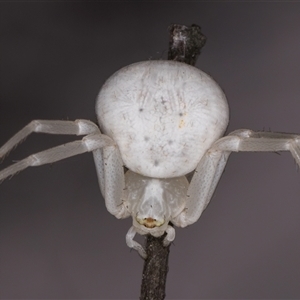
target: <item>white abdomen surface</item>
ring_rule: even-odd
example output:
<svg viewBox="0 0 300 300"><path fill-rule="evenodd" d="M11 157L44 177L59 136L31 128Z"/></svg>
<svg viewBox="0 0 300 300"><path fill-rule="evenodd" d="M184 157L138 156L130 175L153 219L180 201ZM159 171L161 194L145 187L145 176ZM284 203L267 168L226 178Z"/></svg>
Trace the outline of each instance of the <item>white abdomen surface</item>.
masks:
<svg viewBox="0 0 300 300"><path fill-rule="evenodd" d="M147 61L133 64L119 70L108 79L100 91L96 104L96 111L101 130L115 141L119 147L124 164L132 171L149 177L164 178L181 176L190 172L195 169L201 158L214 141L222 136L227 126L229 117L228 105L224 93L214 80L208 75L196 68L183 63L171 61Z"/></svg>

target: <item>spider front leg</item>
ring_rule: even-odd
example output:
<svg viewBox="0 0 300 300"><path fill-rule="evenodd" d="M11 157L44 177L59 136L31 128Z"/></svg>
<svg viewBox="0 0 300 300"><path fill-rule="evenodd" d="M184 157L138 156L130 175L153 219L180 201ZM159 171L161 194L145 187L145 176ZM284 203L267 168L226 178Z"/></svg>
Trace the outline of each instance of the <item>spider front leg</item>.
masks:
<svg viewBox="0 0 300 300"><path fill-rule="evenodd" d="M29 135L33 132L62 135L86 135L83 139L58 146L33 154L26 158L19 161L0 171L0 182L5 179L31 166L37 166L62 160L69 157L87 152L93 152L97 172L101 191L105 199L106 206L109 212L119 218L124 218L130 215L123 204L124 174L122 159L117 146L111 138L101 133L97 125L92 122L87 120L65 121L55 120L57 121L47 120L34 120L22 129L4 144L0 149L0 159L6 155Z"/></svg>
<svg viewBox="0 0 300 300"><path fill-rule="evenodd" d="M100 188L103 198L104 197L107 210L112 214L118 218L125 218L130 216L130 212L126 208L124 204L125 199L124 198L125 181L123 163L120 152L117 145L112 145L93 151L94 159L95 164Z"/></svg>
<svg viewBox="0 0 300 300"><path fill-rule="evenodd" d="M0 181L17 173L31 166L37 166L62 160L69 157L87 152L93 152L98 176L102 193L105 198L107 209L118 218L120 218L126 215L125 210L122 206L122 195L124 187L124 174L121 156L113 140L107 136L102 134L97 125L90 121L86 120L67 121L53 120L34 120L17 133L0 148L0 159L6 155L29 135L33 132L62 135L86 135L82 140L71 142L33 154L1 171L0 172Z"/></svg>
<svg viewBox="0 0 300 300"><path fill-rule="evenodd" d="M216 141L203 157L197 167L187 192L187 198L185 210L175 218L174 223L177 226L184 227L197 221L208 204L211 198L224 169L228 158L231 152L247 151L250 152L267 152L290 151L300 168L300 135L268 132L254 132L250 130L238 130L231 133L231 134Z"/></svg>
<svg viewBox="0 0 300 300"><path fill-rule="evenodd" d="M126 208L124 192L125 186L125 180L123 162L118 147L114 145L102 149L98 149L93 152L98 179L98 180L102 195L105 200L107 210L113 215L118 218L126 218L130 216L130 211ZM135 249L144 260L147 256L146 253L142 246L137 242L133 240L137 232L134 226L132 226L126 235L126 243L129 248Z"/></svg>

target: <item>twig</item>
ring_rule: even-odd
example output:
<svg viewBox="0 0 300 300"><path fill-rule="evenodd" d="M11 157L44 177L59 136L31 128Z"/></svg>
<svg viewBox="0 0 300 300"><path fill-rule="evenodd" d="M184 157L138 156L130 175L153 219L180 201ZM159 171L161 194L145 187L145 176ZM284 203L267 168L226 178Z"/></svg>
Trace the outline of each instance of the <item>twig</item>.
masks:
<svg viewBox="0 0 300 300"><path fill-rule="evenodd" d="M170 36L168 56L168 60L172 60L182 62L194 66L202 48L203 48L206 42L206 38L201 32L201 28L194 24L189 27L182 25L174 24L169 27Z"/></svg>
<svg viewBox="0 0 300 300"><path fill-rule="evenodd" d="M165 299L165 294L166 280L168 269L168 259L170 250L170 246L166 247L163 246L163 240L166 235L156 238L148 234L146 241L146 246L147 258L145 261L143 270L141 292L140 300L161 300ZM201 32L201 28L194 24L189 27L182 25L174 24L169 27L170 36L168 56L168 60L173 60L189 64L194 66L202 48L205 44L206 38Z"/></svg>

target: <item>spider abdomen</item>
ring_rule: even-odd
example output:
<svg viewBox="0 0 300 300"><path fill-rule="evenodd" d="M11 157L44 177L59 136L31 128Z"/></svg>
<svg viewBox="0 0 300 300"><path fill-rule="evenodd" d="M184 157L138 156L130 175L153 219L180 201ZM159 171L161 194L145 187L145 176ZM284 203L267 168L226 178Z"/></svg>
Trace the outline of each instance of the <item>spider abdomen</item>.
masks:
<svg viewBox="0 0 300 300"><path fill-rule="evenodd" d="M182 176L194 170L205 152L212 144L216 140L222 136L227 126L229 117L228 107L225 95L216 82L208 75L196 68L182 63L171 61L147 61L133 64L118 71L109 78L102 88L97 99L96 108L99 123L102 131L113 139L119 147L124 164L132 171L150 177L162 178Z"/></svg>

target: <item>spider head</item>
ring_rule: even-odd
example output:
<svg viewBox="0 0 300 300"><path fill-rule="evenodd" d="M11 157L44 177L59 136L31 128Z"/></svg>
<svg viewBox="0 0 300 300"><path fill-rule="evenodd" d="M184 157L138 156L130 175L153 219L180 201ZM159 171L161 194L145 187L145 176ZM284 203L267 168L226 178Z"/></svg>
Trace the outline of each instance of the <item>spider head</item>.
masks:
<svg viewBox="0 0 300 300"><path fill-rule="evenodd" d="M159 236L163 234L167 228L170 221L172 222L172 218L176 216L184 209L185 203L185 199L188 182L185 177L163 179L147 177L128 170L126 173L125 180L125 194L124 194L126 206L133 218L133 225L139 234L150 234L154 236Z"/></svg>
<svg viewBox="0 0 300 300"><path fill-rule="evenodd" d="M159 180L150 180L144 190L144 193L139 202L136 208L137 209L136 214L134 218L134 224L144 231L149 232L157 231L159 226L160 227L159 231L166 226L163 224L167 223L168 224L170 216L166 215L167 210L163 195L163 190Z"/></svg>

